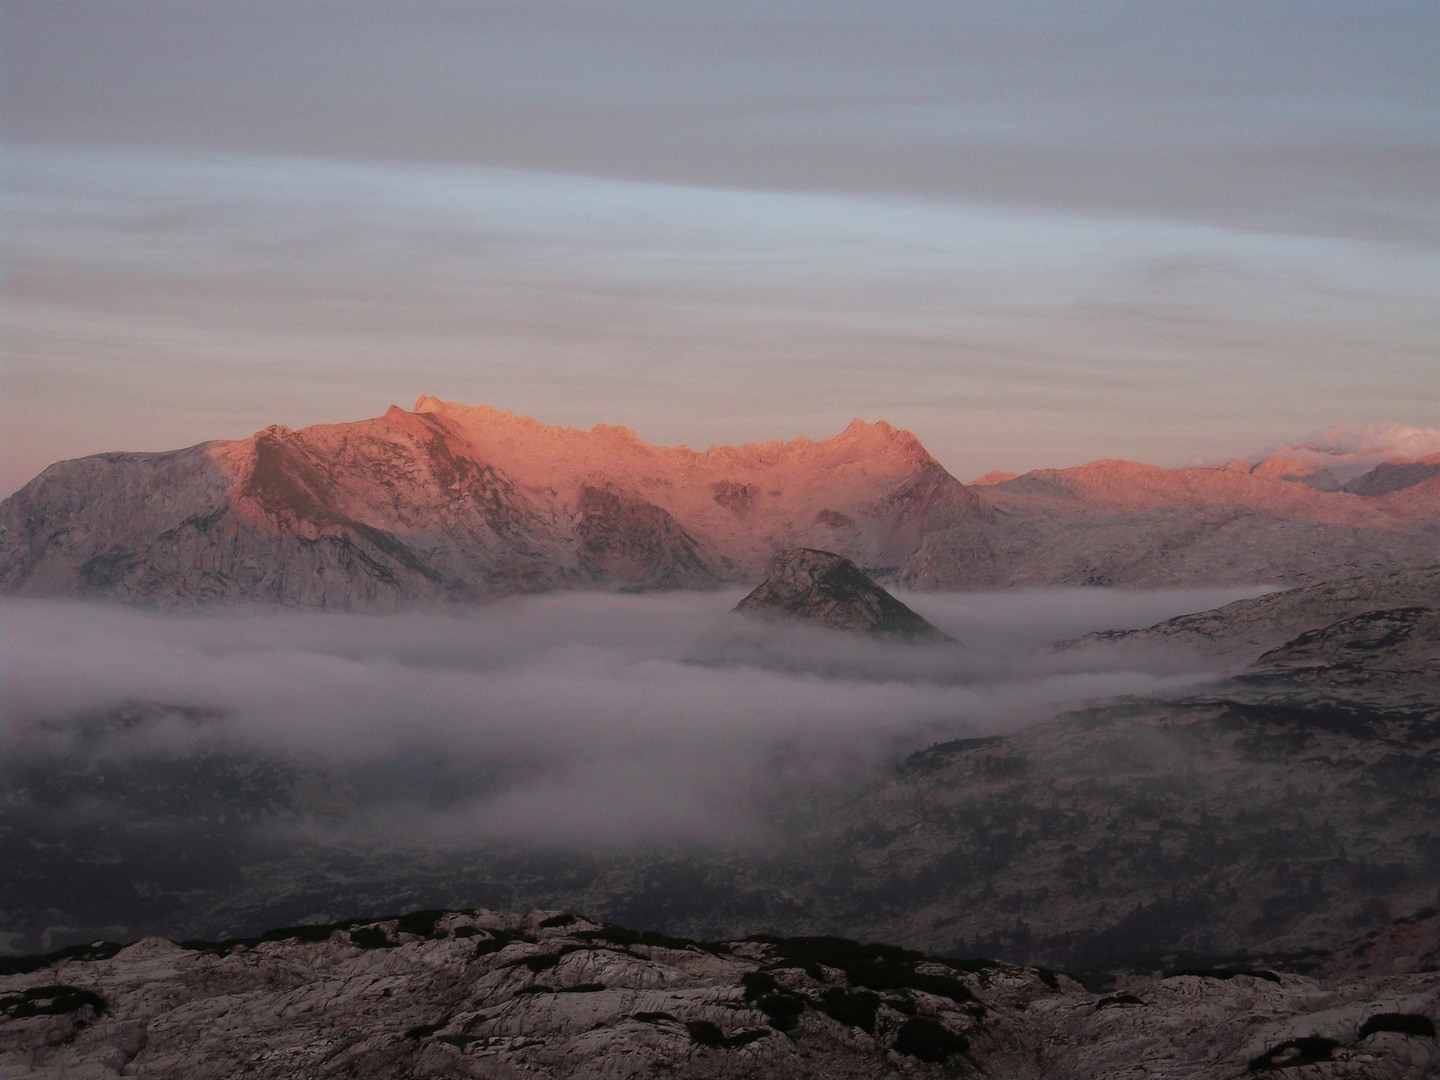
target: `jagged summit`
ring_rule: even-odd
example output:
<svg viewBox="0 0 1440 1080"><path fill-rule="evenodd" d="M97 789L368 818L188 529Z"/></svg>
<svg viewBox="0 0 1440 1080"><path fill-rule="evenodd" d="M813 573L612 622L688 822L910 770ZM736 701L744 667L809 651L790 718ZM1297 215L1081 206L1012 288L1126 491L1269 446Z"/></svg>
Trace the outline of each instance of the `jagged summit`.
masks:
<svg viewBox="0 0 1440 1080"><path fill-rule="evenodd" d="M111 454L57 464L0 505L0 593L88 596L160 604L241 601L347 608L460 600L556 588L706 588L755 576L774 550L807 543L838 551L868 566L901 567L930 534L974 530L990 517L986 508L927 453L913 435L886 424L853 423L832 438L695 449L649 445L628 428L600 424L587 431L554 426L487 406L468 406L421 396L412 412L393 406L380 418L299 429L269 427L244 440L210 443L162 455Z"/></svg>
<svg viewBox="0 0 1440 1080"><path fill-rule="evenodd" d="M1268 479L1277 479L1302 483L1321 491L1331 492L1340 490L1341 484L1327 468L1291 457L1271 455L1249 470L1252 476Z"/></svg>
<svg viewBox="0 0 1440 1080"><path fill-rule="evenodd" d="M599 424L588 430L555 426L494 408L421 397L412 412L395 406L376 419L303 428L268 427L249 437L156 454L110 453L55 464L0 504L0 594L67 595L164 605L240 601L332 608L425 604L559 588L707 588L756 578L774 551L802 547L834 552L866 567L881 567L907 588L968 588L1016 585L1160 585L1270 582L1296 584L1433 562L1440 511L1440 462L1391 460L1338 492L1296 473L1294 462L1171 470L1121 460L982 477L973 491L952 477L910 431L857 419L832 437L693 449L649 444L628 428Z"/></svg>
<svg viewBox="0 0 1440 1080"><path fill-rule="evenodd" d="M783 554L771 565L767 579L740 602L734 610L749 614L780 614L810 621L822 626L927 642L948 642L953 640L879 586L851 561L835 553L809 548L796 548Z"/></svg>

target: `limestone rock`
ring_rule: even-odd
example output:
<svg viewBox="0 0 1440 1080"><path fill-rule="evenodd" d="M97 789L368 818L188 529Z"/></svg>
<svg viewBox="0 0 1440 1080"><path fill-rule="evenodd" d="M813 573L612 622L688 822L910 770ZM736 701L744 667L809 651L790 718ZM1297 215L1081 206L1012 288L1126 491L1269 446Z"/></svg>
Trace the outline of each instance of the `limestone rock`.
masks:
<svg viewBox="0 0 1440 1080"><path fill-rule="evenodd" d="M915 551L926 530L967 529L990 513L905 431L857 420L833 439L694 450L649 446L624 428L561 429L495 410L421 399L412 413L395 407L371 420L292 431L274 426L238 442L214 442L167 454L109 454L55 464L0 505L0 593L94 597L169 606L236 600L331 608L410 606L556 588L709 588L755 575L775 548L819 541L870 566L897 568Z"/></svg>
<svg viewBox="0 0 1440 1080"><path fill-rule="evenodd" d="M1391 970L1367 976L1340 965L1328 980L1244 967L1125 977L1106 991L1090 991L1068 976L985 960L957 960L832 938L765 938L723 943L685 941L541 911L523 917L473 909L293 928L248 941L175 945L160 939L68 958L39 958L0 978L0 1073L19 1078L299 1076L541 1078L866 1078L955 1076L1102 1078L1130 1074L1141 1061L1178 1080L1207 1080L1311 1061L1306 1076L1381 1078L1431 1075L1440 1061L1433 1032L1440 1013L1440 973Z"/></svg>
<svg viewBox="0 0 1440 1080"><path fill-rule="evenodd" d="M1440 567L1433 567L1351 577L1237 601L1218 609L1177 617L1144 629L1111 630L1093 633L1056 645L1059 650L1119 645L1143 649L1166 648L1189 650L1205 656L1224 658L1241 667L1300 635L1352 617L1384 609L1440 606Z"/></svg>

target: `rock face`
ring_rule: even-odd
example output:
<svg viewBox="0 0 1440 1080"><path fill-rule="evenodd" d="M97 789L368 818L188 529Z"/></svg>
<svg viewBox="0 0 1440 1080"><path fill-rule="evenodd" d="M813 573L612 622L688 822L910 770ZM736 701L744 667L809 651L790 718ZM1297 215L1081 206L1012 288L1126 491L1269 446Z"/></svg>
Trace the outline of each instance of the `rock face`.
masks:
<svg viewBox="0 0 1440 1080"><path fill-rule="evenodd" d="M1414 606L1394 609L1371 611L1304 633L1284 645L1262 655L1250 671L1251 678L1278 677L1301 683L1334 687L1394 687L1429 702L1440 698L1440 611L1430 607Z"/></svg>
<svg viewBox="0 0 1440 1080"><path fill-rule="evenodd" d="M239 442L209 443L171 454L111 454L55 464L0 506L0 589L11 594L87 596L166 604L237 600L342 608L459 599L562 587L704 588L755 576L777 549L818 541L868 567L896 568L916 550L922 533L971 529L990 512L904 431L858 421L832 439L693 451L649 446L624 428L560 429L502 412L421 399L412 413L395 408L375 420L294 430L270 428Z"/></svg>
<svg viewBox="0 0 1440 1080"><path fill-rule="evenodd" d="M1314 631L1352 617L1391 608L1440 606L1440 566L1348 578L1237 601L1218 609L1177 617L1145 629L1100 631L1056 645L1059 650L1117 645L1146 649L1174 649L1192 651L1206 657L1224 658L1239 667L1250 664L1263 654L1308 631Z"/></svg>
<svg viewBox="0 0 1440 1080"><path fill-rule="evenodd" d="M1317 490L1317 473L1295 478L1288 464L1176 470L1112 461L1006 478L992 473L971 491L948 474L908 431L857 421L832 439L693 450L650 446L625 428L561 429L485 407L468 407L425 397L410 412L394 407L377 419L294 431L274 426L238 442L214 442L164 454L115 453L56 463L0 505L0 593L96 597L170 605L239 601L347 608L461 600L555 588L703 588L753 579L775 552L805 546L838 552L870 573L916 589L1069 584L1155 585L1278 582L1297 584L1432 562L1440 545L1440 475L1416 480L1434 462L1397 465L1405 475L1374 473L1365 494Z"/></svg>
<svg viewBox="0 0 1440 1080"><path fill-rule="evenodd" d="M800 619L832 629L850 630L920 642L949 642L953 640L872 581L852 561L834 553L798 547L777 558L768 569L766 580L737 604L736 611L755 616L782 616Z"/></svg>
<svg viewBox="0 0 1440 1080"><path fill-rule="evenodd" d="M1440 1063L1433 1031L1440 1016L1440 973L1419 971L1413 957L1436 940L1434 918L1410 920L1410 933L1371 941L1388 960L1382 974L1355 973L1353 958L1337 957L1337 977L1318 979L1243 966L1123 979L1105 992L1091 992L1067 976L983 960L955 960L832 938L698 942L630 931L563 914L510 915L468 909L291 929L246 942L176 944L157 938L9 965L24 971L0 978L0 1071L13 1078L186 1077L497 1077L858 1078L955 1076L1109 1078L1159 1060L1174 1078L1238 1077L1310 1062L1305 1075L1366 1078L1425 1077Z"/></svg>
<svg viewBox="0 0 1440 1080"><path fill-rule="evenodd" d="M911 588L967 588L1024 585L1113 585L1140 586L1278 583L1300 585L1433 564L1440 547L1440 477L1374 497L1320 490L1310 484L1261 473L1242 461L1223 467L1171 470L1125 461L1101 461L1070 469L1036 471L974 489L995 513L995 523L981 530L984 543L954 535L927 535L894 579Z"/></svg>

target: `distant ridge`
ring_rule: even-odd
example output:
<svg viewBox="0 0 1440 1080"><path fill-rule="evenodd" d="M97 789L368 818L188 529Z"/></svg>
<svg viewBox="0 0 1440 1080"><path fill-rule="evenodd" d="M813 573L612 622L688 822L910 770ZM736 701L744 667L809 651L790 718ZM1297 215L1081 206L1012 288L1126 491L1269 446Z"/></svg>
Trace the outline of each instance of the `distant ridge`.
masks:
<svg viewBox="0 0 1440 1080"><path fill-rule="evenodd" d="M430 604L560 588L696 589L753 581L776 552L803 547L836 553L885 582L918 589L1058 585L1299 584L1432 563L1440 545L1440 476L1429 473L1432 462L1400 463L1345 492L1282 463L1171 470L1125 461L1101 461L1071 469L988 475L968 489L947 472L909 431L857 419L833 437L696 450L649 445L625 427L560 428L499 410L421 397L411 412L394 406L375 419L305 428L268 427L244 440L210 442L167 453L109 453L54 464L0 505L0 594L102 598L169 606L241 601L339 609Z"/></svg>
<svg viewBox="0 0 1440 1080"><path fill-rule="evenodd" d="M755 577L776 551L806 544L836 551L867 567L897 570L914 554L923 535L984 527L991 511L940 466L908 431L857 420L833 438L694 450L651 446L623 427L559 428L483 406L470 407L422 396L413 412L393 407L376 419L302 429L269 427L244 440L210 443L162 454L114 453L57 463L0 505L0 591L14 594L84 596L163 604L246 601L341 609L460 600L558 588L710 588Z"/></svg>

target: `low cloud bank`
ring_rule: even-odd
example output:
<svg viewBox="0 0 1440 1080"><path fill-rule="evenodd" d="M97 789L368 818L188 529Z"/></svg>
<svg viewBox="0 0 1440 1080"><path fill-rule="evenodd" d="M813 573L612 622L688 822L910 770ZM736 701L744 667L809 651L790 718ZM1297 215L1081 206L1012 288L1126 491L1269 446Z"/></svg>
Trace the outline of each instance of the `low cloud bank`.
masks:
<svg viewBox="0 0 1440 1080"><path fill-rule="evenodd" d="M1396 423L1382 423L1370 425L1336 424L1313 439L1316 449L1336 454L1353 454L1380 453L1417 457L1440 451L1440 429L1418 428Z"/></svg>
<svg viewBox="0 0 1440 1080"><path fill-rule="evenodd" d="M1342 482L1350 480L1393 458L1411 459L1420 458L1440 451L1440 429L1413 427L1395 423L1361 424L1345 423L1335 425L1312 437L1303 444L1278 446L1254 456L1256 460L1271 453L1299 460L1316 467L1326 468Z"/></svg>
<svg viewBox="0 0 1440 1080"><path fill-rule="evenodd" d="M349 616L264 610L188 617L66 603L8 601L0 605L6 688L0 707L0 752L13 755L76 744L77 718L104 716L133 701L173 707L147 723L105 737L103 754L128 760L223 748L299 761L345 777L356 798L343 832L382 840L390 832L440 843L490 839L558 845L619 846L657 842L735 840L762 834L767 814L800 789L861 781L892 757L943 739L1002 732L1045 720L1069 704L1119 694L1161 695L1179 692L1217 674L1197 663L1095 652L1080 670L1036 648L1092 629L1143 625L1262 590L1171 590L1143 593L1091 589L974 595L914 595L906 599L963 646L915 650L802 627L766 626L728 614L739 593L641 596L567 594L517 600L444 615Z"/></svg>

